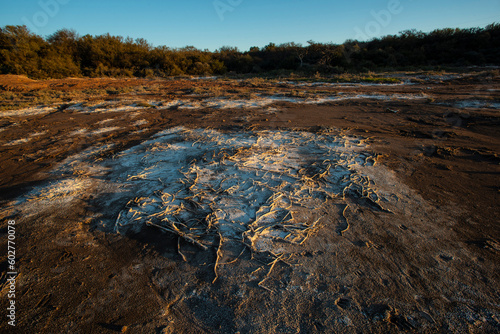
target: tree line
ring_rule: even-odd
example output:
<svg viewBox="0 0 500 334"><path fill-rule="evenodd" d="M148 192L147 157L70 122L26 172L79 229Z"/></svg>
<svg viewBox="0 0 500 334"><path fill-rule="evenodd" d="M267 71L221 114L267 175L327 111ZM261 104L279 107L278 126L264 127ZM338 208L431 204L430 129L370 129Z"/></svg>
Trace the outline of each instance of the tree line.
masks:
<svg viewBox="0 0 500 334"><path fill-rule="evenodd" d="M253 47L244 52L234 47L223 47L213 52L189 46L182 48L154 47L144 39L125 38L108 34L97 36L81 36L73 30L63 29L45 38L30 32L26 26L6 26L0 29L0 73L26 75L33 78L60 78L73 76L98 77L106 76L119 77L149 77L156 76L163 77L185 75L220 75L228 73L246 74L299 72L305 74L321 73L326 74L419 68L434 68L442 66L500 65L500 24L493 23L484 28L454 29L441 29L426 33L414 30L409 30L368 41L347 40L344 44L309 42L305 45L293 43L277 44L271 43L264 47Z"/></svg>

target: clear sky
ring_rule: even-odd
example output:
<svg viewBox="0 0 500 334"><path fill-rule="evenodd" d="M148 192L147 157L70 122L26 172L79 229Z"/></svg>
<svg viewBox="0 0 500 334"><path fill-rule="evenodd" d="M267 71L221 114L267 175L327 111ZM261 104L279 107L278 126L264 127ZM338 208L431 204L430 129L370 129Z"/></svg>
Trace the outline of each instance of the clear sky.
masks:
<svg viewBox="0 0 500 334"><path fill-rule="evenodd" d="M81 35L98 35L108 33L125 37L144 38L155 46L181 47L191 45L201 49L215 50L223 46L235 46L244 51L253 46L261 47L273 42L277 44L291 42L304 44L308 41L342 43L348 39L365 40L410 29L415 29L428 32L438 28L453 27L482 27L494 22L500 23L500 0L356 0L352 1L316 0L128 0L0 0L0 26L11 25L27 25L31 31L45 37L62 28L74 29Z"/></svg>

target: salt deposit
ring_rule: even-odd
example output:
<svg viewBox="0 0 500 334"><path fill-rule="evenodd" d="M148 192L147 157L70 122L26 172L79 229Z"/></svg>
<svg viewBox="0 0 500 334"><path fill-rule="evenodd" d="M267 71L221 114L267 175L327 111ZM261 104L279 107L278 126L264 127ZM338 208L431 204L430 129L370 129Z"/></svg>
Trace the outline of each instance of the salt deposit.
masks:
<svg viewBox="0 0 500 334"><path fill-rule="evenodd" d="M287 252L286 244L300 246L333 218L324 214L334 207L342 208L340 216L332 219L337 223L335 230L340 236L349 229L349 216L360 205L388 214L397 210L399 204L415 203L419 207L423 207L414 195L395 179L387 169L374 165L375 159L366 153L367 147L363 140L333 129L315 133L293 131L223 132L207 129L189 129L178 127L162 131L141 144L120 153L105 161L94 159L110 147L91 148L66 160L53 171L66 177L35 190L15 205L28 213L47 211L55 202L62 211L65 206L69 209L74 200L81 199L91 194L98 205L97 225L108 231L121 234L140 233L145 226L151 226L204 249L218 248L221 253L221 244L231 241L242 242L255 252L263 252L277 256ZM101 132L116 130L115 128L103 128Z"/></svg>

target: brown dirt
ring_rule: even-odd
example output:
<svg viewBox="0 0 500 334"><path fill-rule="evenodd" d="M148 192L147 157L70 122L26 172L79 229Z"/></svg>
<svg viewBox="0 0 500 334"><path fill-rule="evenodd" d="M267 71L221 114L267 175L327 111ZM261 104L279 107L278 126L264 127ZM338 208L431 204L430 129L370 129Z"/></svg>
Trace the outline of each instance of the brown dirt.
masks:
<svg viewBox="0 0 500 334"><path fill-rule="evenodd" d="M28 219L16 215L16 251L19 274L17 288L17 329L23 332L56 333L113 333L117 332L146 333L318 332L380 333L405 331L491 333L500 331L499 278L500 250L499 208L500 198L500 119L498 109L486 108L460 109L449 105L458 100L499 100L500 78L472 76L460 79L398 86L328 87L320 90L365 93L427 94L427 99L378 101L369 99L348 100L316 106L281 102L274 105L280 111L269 115L262 109L161 109L145 107L137 118L147 120L146 124L135 127L127 111L108 113L83 113L62 107L51 113L21 117L0 115L0 141L4 143L42 133L28 144L0 147L0 187L3 206L32 188L56 177L48 172L66 158L98 143L111 143L115 145L102 155L103 160L141 142L161 130L180 125L190 128L212 128L220 130L290 129L316 132L327 126L347 130L352 134L369 140L371 153L428 202L434 211L449 214L447 221L437 221L428 230L438 230L434 237L441 240L442 249L426 250L432 254L420 254L405 242L405 236L382 226L352 231L347 248L329 253L322 245L342 242L326 230L314 240L319 246L317 252L306 251L300 256L301 271L278 261L271 282L275 291L267 291L253 282L227 278L212 283L216 254L203 255L193 246L183 244L183 252L189 260L184 263L177 251L177 238L148 228L138 235L126 237L103 231L93 225L90 217L98 208L91 206L91 196L79 199L70 210L32 216ZM37 81L15 76L0 76L0 90L22 93L44 90L75 91L82 95L79 101L133 99L152 100L156 99L193 98L193 90L205 89L209 94L234 95L264 92L272 87L265 83L249 84L245 82L135 79L72 79ZM80 129L98 130L100 122L110 119L119 130L96 137L70 137L70 132ZM109 96L87 96L83 91L87 89L125 88L132 89ZM250 254L244 254L236 272L244 276L255 269ZM7 218L10 212L3 210L1 248L7 249ZM300 89L315 95L314 89L282 84L277 90L291 93ZM6 287L7 257L2 256L2 285ZM304 287L294 292L285 277ZM415 222L410 221L396 231L412 229ZM374 264L373 251L383 253ZM151 88L137 95L136 87ZM2 310L6 308L7 298L2 294ZM426 255L436 260L422 261ZM9 328L4 320L1 329ZM464 257L448 255L454 252Z"/></svg>

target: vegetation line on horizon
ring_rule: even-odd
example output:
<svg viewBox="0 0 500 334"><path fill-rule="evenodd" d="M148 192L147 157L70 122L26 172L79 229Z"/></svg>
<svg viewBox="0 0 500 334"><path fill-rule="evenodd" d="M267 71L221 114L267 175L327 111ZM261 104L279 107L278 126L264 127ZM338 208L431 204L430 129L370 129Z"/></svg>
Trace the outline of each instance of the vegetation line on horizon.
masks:
<svg viewBox="0 0 500 334"><path fill-rule="evenodd" d="M243 52L234 47L222 47L214 52L199 50L192 46L176 49L164 46L154 47L144 39L125 38L108 34L97 36L80 36L74 30L62 29L45 38L30 32L26 26L6 26L0 29L0 73L23 75L33 78L94 77L167 77L185 75L259 74L268 73L282 74L298 73L308 77L317 73L322 75L415 68L434 68L442 66L500 65L500 24L494 23L484 28L454 29L440 29L427 33L409 30L364 42L349 40L342 44L320 43L309 40L307 47L293 42L278 45L271 43L261 48L255 47Z"/></svg>

